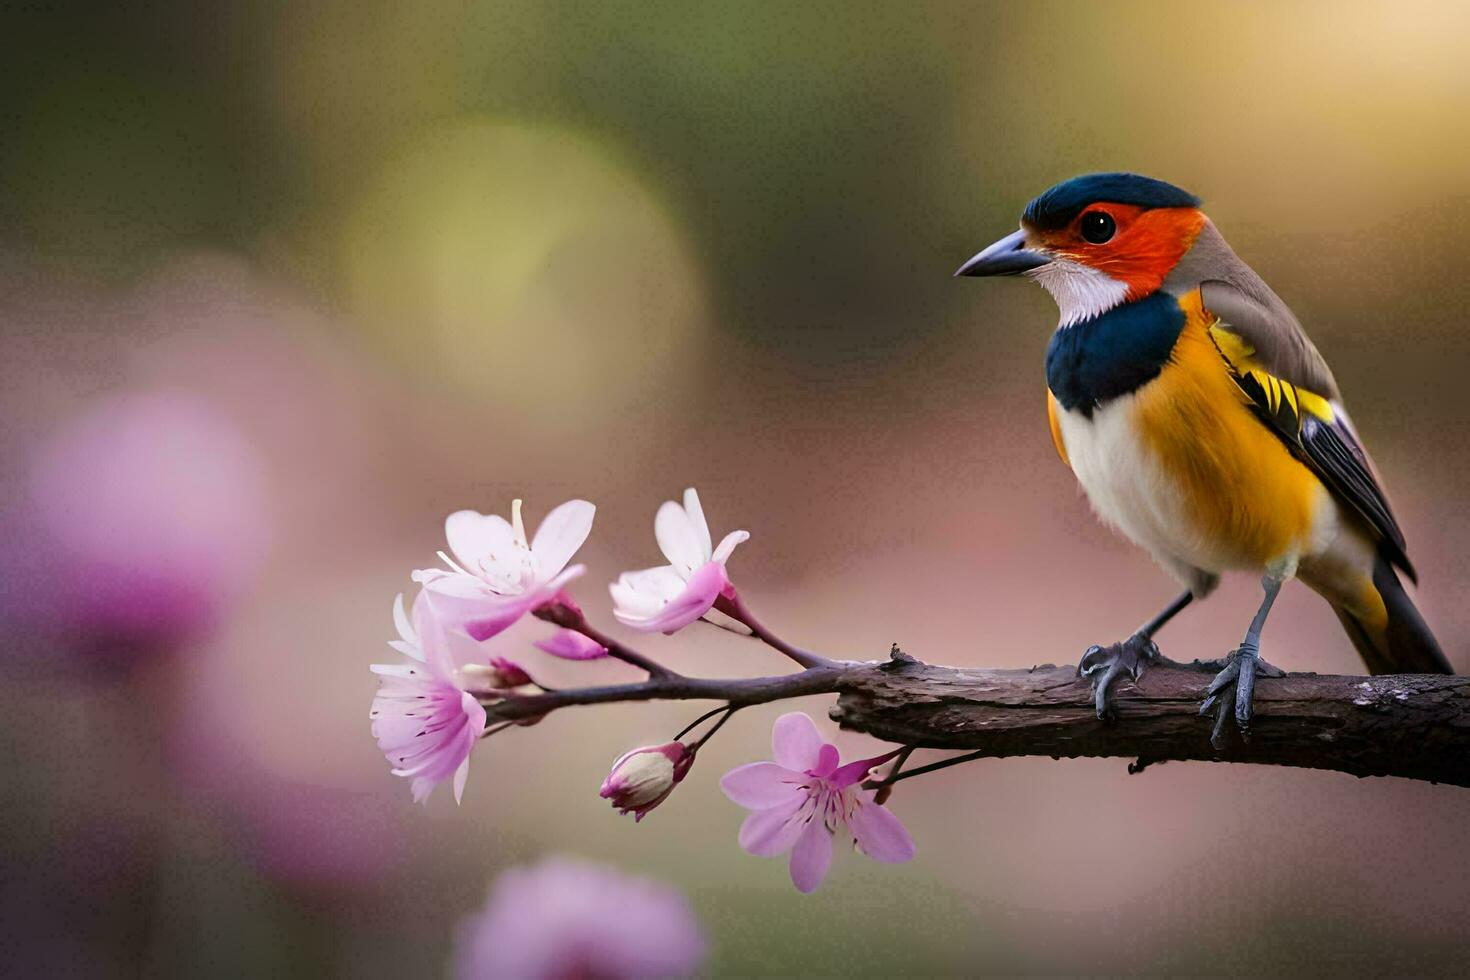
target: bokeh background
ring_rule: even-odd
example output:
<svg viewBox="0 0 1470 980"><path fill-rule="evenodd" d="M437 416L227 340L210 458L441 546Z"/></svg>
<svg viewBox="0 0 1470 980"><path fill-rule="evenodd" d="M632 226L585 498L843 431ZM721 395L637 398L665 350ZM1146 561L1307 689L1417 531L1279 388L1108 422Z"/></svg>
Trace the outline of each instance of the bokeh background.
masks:
<svg viewBox="0 0 1470 980"><path fill-rule="evenodd" d="M1042 291L1022 282L952 281L951 270L1013 225L1030 196L1079 171L1133 168L1197 191L1228 238L1295 308L1329 358L1392 492L1424 582L1416 597L1457 667L1470 670L1466 308L1470 305L1470 14L1462 4L656 3L324 2L65 6L37 0L0 6L0 509L4 680L0 687L0 957L16 975L438 975L454 929L500 869L550 853L577 853L685 888L711 934L713 975L1037 972L1459 972L1467 959L1469 795L1459 789L1314 772L1171 763L1128 777L1121 761L985 761L905 785L893 805L920 843L911 865L882 868L848 855L817 895L796 894L781 863L743 856L717 774L764 754L776 706L739 715L666 805L636 828L595 795L609 762L626 747L670 737L696 706L611 707L565 713L482 747L461 808L442 790L418 809L368 737L369 662L391 659L389 603L442 544L442 516L462 506L501 512L520 494L533 520L570 495L600 504L580 597L606 620L604 581L657 560L650 523L658 502L698 485L715 532L751 529L730 570L764 618L794 640L841 656L881 657L892 640L928 660L977 666L1067 662L1089 643L1120 638L1173 593L1148 558L1096 525L1046 435L1040 362L1056 312ZM1294 586L1272 616L1267 656L1292 668L1355 673L1361 668L1325 604ZM1234 642L1258 598L1243 578L1163 634L1173 657L1217 655ZM782 662L735 636L696 629L645 646L681 669L731 675L782 670ZM561 683L626 676L617 665L536 664ZM525 633L497 648L525 656Z"/></svg>

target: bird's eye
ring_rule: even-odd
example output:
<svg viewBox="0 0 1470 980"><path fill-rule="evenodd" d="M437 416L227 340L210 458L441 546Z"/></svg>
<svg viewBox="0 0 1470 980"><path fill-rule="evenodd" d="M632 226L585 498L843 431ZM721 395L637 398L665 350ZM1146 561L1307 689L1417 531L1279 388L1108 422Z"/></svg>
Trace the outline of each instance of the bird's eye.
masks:
<svg viewBox="0 0 1470 980"><path fill-rule="evenodd" d="M1110 240L1116 232L1116 225L1112 216L1102 211L1088 211L1081 218L1079 231L1083 239L1092 244L1103 244Z"/></svg>

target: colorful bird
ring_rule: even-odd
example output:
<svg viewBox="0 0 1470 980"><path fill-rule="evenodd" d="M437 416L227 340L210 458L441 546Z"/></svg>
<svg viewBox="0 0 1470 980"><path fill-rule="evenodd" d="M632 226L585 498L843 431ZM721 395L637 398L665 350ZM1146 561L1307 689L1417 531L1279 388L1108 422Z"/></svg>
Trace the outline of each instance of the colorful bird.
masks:
<svg viewBox="0 0 1470 980"><path fill-rule="evenodd" d="M1450 665L1398 578L1397 570L1416 580L1401 531L1343 403L1333 374L1287 306L1229 247L1192 194L1162 181L1123 172L1080 176L1047 190L1026 207L1017 230L961 265L956 276L1028 275L1049 291L1061 312L1046 355L1048 413L1054 446L1080 482L1100 518L1149 551L1187 590L1122 643L1087 650L1078 671L1092 680L1099 717L1110 715L1113 688L1124 674L1137 679L1148 664L1163 661L1152 637L1194 599L1210 595L1224 571L1249 570L1263 575L1264 599L1238 647L1219 665L1200 713L1216 708L1215 740L1223 738L1228 717L1248 733L1255 677L1278 672L1260 659L1261 631L1282 584L1295 576L1328 600L1371 672L1451 673Z"/></svg>

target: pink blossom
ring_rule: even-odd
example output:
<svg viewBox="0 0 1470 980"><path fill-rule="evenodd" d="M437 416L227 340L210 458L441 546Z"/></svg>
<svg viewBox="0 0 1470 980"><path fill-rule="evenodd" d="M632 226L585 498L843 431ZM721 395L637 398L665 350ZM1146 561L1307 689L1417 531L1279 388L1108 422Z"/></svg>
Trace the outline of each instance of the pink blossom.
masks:
<svg viewBox="0 0 1470 980"><path fill-rule="evenodd" d="M494 885L485 908L461 922L456 947L456 976L463 980L512 977L518 980L561 980L573 977L594 977L612 980L693 976L704 958L707 941L685 897L677 889L651 880L627 875L613 868L562 857L503 873Z"/></svg>
<svg viewBox="0 0 1470 980"><path fill-rule="evenodd" d="M184 392L157 390L102 398L52 432L30 461L30 500L7 500L0 508L6 553L0 573L16 588L0 590L0 620L30 620L55 630L55 638L37 647L118 654L168 648L212 629L252 584L267 554L273 523L263 458L238 425L212 402Z"/></svg>
<svg viewBox="0 0 1470 980"><path fill-rule="evenodd" d="M624 573L610 587L615 617L626 625L642 631L672 633L707 615L718 597L730 584L724 565L737 545L749 539L748 531L739 530L728 533L715 548L696 490L686 489L683 505L667 500L656 513L654 535L669 565Z"/></svg>
<svg viewBox="0 0 1470 980"><path fill-rule="evenodd" d="M433 617L423 591L414 603L412 623L405 614L402 594L395 599L394 618L400 637L388 645L414 660L411 664L371 664L371 670L382 678L371 708L372 734L392 766L394 775L411 778L414 802L425 801L436 785L452 776L456 802L461 801L468 774L470 753L485 728L486 710L466 687L476 672L460 670L451 651L449 633Z"/></svg>
<svg viewBox="0 0 1470 980"><path fill-rule="evenodd" d="M446 518L446 536L453 558L441 551L440 556L450 568L418 570L412 576L426 587L437 616L446 626L462 629L476 640L484 640L505 630L527 613L555 599L563 587L586 571L583 565L566 566L590 533L596 507L583 499L565 502L551 511L528 542L521 516L521 500L512 503L512 520L468 510L457 511Z"/></svg>
<svg viewBox="0 0 1470 980"><path fill-rule="evenodd" d="M600 797L609 800L622 814L635 813L635 823L663 802L683 779L694 762L695 755L683 743L676 741L660 745L637 748L621 756L613 765L600 790Z"/></svg>
<svg viewBox="0 0 1470 980"><path fill-rule="evenodd" d="M910 835L891 812L874 801L875 792L859 787L871 769L895 756L897 752L840 766L838 748L823 740L812 720L803 713L788 713L777 719L772 732L774 761L750 763L730 771L721 780L721 788L732 801L752 811L742 825L738 840L743 849L756 856L774 856L790 851L790 875L797 889L807 894L819 887L831 864L834 834L845 827L853 834L857 850L880 862L895 863L910 860L916 850Z"/></svg>
<svg viewBox="0 0 1470 980"><path fill-rule="evenodd" d="M546 638L532 642L535 648L549 654L563 659L579 661L597 659L608 655L607 647L574 630L563 628Z"/></svg>

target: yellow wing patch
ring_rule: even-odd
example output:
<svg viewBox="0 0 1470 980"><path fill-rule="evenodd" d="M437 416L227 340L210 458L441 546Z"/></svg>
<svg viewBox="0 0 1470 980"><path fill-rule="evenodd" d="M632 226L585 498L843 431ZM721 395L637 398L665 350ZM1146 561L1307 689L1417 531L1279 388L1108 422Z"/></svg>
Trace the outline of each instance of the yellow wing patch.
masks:
<svg viewBox="0 0 1470 980"><path fill-rule="evenodd" d="M1070 467L1069 459L1065 447L1060 427L1059 416L1060 407L1053 393L1048 389L1047 394L1047 404L1048 418L1051 435L1054 446L1062 462Z"/></svg>
<svg viewBox="0 0 1470 980"><path fill-rule="evenodd" d="M1242 385L1253 398L1274 415L1285 411L1299 420L1304 411L1325 422L1334 422L1336 413L1325 398L1273 375L1263 368L1255 358L1255 349L1247 340L1230 331L1228 325L1217 319L1208 329L1208 334L1223 357L1241 379Z"/></svg>

